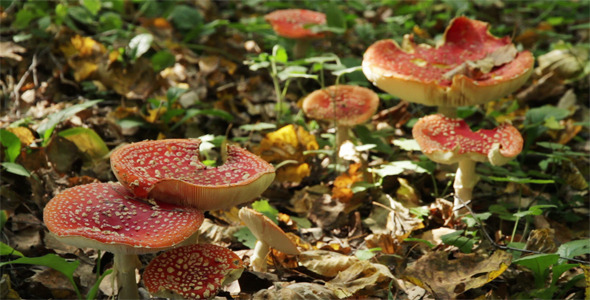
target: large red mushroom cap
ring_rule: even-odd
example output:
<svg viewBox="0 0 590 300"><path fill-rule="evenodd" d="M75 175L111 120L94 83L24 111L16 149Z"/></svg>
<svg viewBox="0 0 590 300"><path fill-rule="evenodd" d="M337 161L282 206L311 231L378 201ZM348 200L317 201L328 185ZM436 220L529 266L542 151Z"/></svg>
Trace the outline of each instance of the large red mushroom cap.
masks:
<svg viewBox="0 0 590 300"><path fill-rule="evenodd" d="M275 176L274 167L259 157L242 148L232 145L227 145L227 159L223 165L215 167L208 167L201 163L199 156L200 139L169 139L168 140L146 141L126 145L114 151L111 156L111 166L115 175L121 183L139 197L156 199L160 201L190 206L203 210L225 209L253 199L261 194L272 182Z"/></svg>
<svg viewBox="0 0 590 300"><path fill-rule="evenodd" d="M513 92L525 83L533 70L534 56L528 51L518 52L513 48L509 37L497 38L489 33L487 23L463 17L459 17L452 20L444 35L444 43L435 48L422 44L417 46L410 35L405 37L401 48L394 40L381 40L370 46L364 54L362 65L363 71L368 80L381 89L404 100L426 105L451 107L480 104L503 97ZM486 59L488 70L480 71L481 64ZM471 65L476 65L474 72L462 72L459 70L468 70ZM490 67L490 58L493 62Z"/></svg>
<svg viewBox="0 0 590 300"><path fill-rule="evenodd" d="M118 183L93 183L68 188L48 202L43 212L44 222L50 232L63 242L81 248L85 247L99 249L114 253L131 254L137 254L155 252L176 246L195 234L204 220L204 216L202 212L192 208L187 208L169 204L154 202L150 203L137 199L124 187Z"/></svg>
<svg viewBox="0 0 590 300"><path fill-rule="evenodd" d="M321 120L337 120L339 125L348 126L352 126L363 123L370 119L375 113L379 104L379 99L377 94L370 89L358 86L348 85L335 85L323 89L317 90L307 95L303 101L302 107L305 114L311 118Z"/></svg>
<svg viewBox="0 0 590 300"><path fill-rule="evenodd" d="M295 39L318 38L323 36L323 33L319 32L314 32L307 26L314 25L322 25L326 24L326 15L322 13L303 9L285 9L279 10L270 13L265 16L265 20L270 23L276 33L281 36L288 38Z"/></svg>
<svg viewBox="0 0 590 300"><path fill-rule="evenodd" d="M481 129L476 132L471 131L466 122L460 119L454 119L446 117L440 114L434 114L422 118L414 125L412 133L414 138L420 146L424 154L434 161L439 163L448 164L454 163L460 160L468 158L472 160L481 162L488 161L494 165L501 165L511 160L521 152L523 145L523 138L517 129L511 125L505 123L494 129Z"/></svg>
<svg viewBox="0 0 590 300"><path fill-rule="evenodd" d="M162 297L169 297L180 296L186 299L192 299L211 298L216 294L221 286L238 278L243 270L244 265L241 259L229 249L209 244L200 244L181 247L166 251L151 261L145 269L143 276L144 285L151 294Z"/></svg>

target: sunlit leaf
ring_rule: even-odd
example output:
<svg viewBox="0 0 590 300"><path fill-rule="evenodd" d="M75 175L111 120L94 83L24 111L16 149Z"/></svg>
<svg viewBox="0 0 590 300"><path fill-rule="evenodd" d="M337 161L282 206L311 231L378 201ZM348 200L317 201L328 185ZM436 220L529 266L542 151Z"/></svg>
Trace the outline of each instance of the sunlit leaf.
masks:
<svg viewBox="0 0 590 300"><path fill-rule="evenodd" d="M8 245L2 242L0 242L0 256L7 255L13 255L23 257L25 256L20 252L14 249Z"/></svg>
<svg viewBox="0 0 590 300"><path fill-rule="evenodd" d="M68 129L59 132L59 136L63 137L69 140L75 144L81 152L88 156L91 161L96 161L102 159L107 153L108 155L109 150L105 143L99 135L93 130L88 128L80 127L76 127Z"/></svg>
<svg viewBox="0 0 590 300"><path fill-rule="evenodd" d="M252 203L252 208L268 217L269 219L278 224L278 217L279 211L275 208L271 206L267 200L259 200Z"/></svg>
<svg viewBox="0 0 590 300"><path fill-rule="evenodd" d="M0 129L0 141L2 145L7 149L5 153L8 161L14 163L16 159L20 154L21 144L20 139L16 135L9 131L5 129Z"/></svg>
<svg viewBox="0 0 590 300"><path fill-rule="evenodd" d="M97 14L100 10L102 5L101 0L82 0L82 3L87 10L93 15L97 15Z"/></svg>
<svg viewBox="0 0 590 300"><path fill-rule="evenodd" d="M48 116L47 120L38 127L37 131L43 139L43 144L45 145L49 142L49 138L51 135L56 125L65 120L73 116L79 112L84 110L104 100L98 99L100 100L92 100L86 101L82 103L71 106L57 112Z"/></svg>
<svg viewBox="0 0 590 300"><path fill-rule="evenodd" d="M153 37L152 35L148 33L143 33L145 34L140 34L131 39L129 43L129 47L131 52L131 56L134 60L140 57L147 52L150 48L153 41Z"/></svg>
<svg viewBox="0 0 590 300"><path fill-rule="evenodd" d="M535 254L523 257L522 257L513 261L515 264L523 266L530 269L533 273L535 278L535 288L542 288L547 277L549 275L550 267L558 262L559 256L558 254Z"/></svg>
<svg viewBox="0 0 590 300"><path fill-rule="evenodd" d="M16 163L8 162L2 162L1 164L6 170L8 172L18 175L28 177L31 175L29 171L25 169L22 165Z"/></svg>
<svg viewBox="0 0 590 300"><path fill-rule="evenodd" d="M164 50L156 52L151 58L152 66L153 67L155 71L160 71L168 67L170 67L174 65L176 60L174 55L168 51Z"/></svg>

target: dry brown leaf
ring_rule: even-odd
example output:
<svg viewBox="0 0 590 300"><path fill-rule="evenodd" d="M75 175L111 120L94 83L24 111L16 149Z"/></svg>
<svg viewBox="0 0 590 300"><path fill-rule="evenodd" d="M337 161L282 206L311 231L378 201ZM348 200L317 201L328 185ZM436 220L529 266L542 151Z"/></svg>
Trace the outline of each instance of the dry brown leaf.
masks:
<svg viewBox="0 0 590 300"><path fill-rule="evenodd" d="M471 78L478 78L484 74L489 73L494 67L503 65L512 61L516 56L519 53L514 44L508 44L498 48L491 53L490 53L485 57L476 61L467 61L447 72L441 76L445 79L450 80L457 75L464 75Z"/></svg>
<svg viewBox="0 0 590 300"><path fill-rule="evenodd" d="M354 163L356 164L351 164L347 172L343 173L336 178L333 185L332 192L332 197L344 203L348 203L351 199L353 195L352 188L351 190L353 184L362 180L363 178L362 168L362 163Z"/></svg>
<svg viewBox="0 0 590 300"><path fill-rule="evenodd" d="M0 57L11 59L18 61L22 61L22 57L18 54L16 53L21 53L26 52L26 48L19 46L19 45L12 42L0 42Z"/></svg>
<svg viewBox="0 0 590 300"><path fill-rule="evenodd" d="M406 269L402 278L429 291L434 297L444 299L455 299L457 296L470 289L480 287L494 279L500 275L507 269L511 262L512 258L511 254L501 250L497 250L491 255L476 253L466 254L458 253L454 259L449 259L449 253L445 251L430 252L417 260Z"/></svg>
<svg viewBox="0 0 590 300"><path fill-rule="evenodd" d="M328 289L324 286L316 283L310 283L303 282L299 283L295 283L284 286L275 285L276 288L260 290L253 295L253 300L262 300L266 299L271 300L278 299L301 300L313 300L336 299L335 295Z"/></svg>
<svg viewBox="0 0 590 300"><path fill-rule="evenodd" d="M557 251L557 247L554 240L555 238L555 233L554 229L548 228L543 228L541 229L535 229L531 231L527 239L526 245L525 249L530 250L537 251L545 253L553 253Z"/></svg>
<svg viewBox="0 0 590 300"><path fill-rule="evenodd" d="M388 254L395 254L401 247L401 243L400 238L395 238L389 234L371 234L364 238L368 249L377 248L381 248L381 252Z"/></svg>
<svg viewBox="0 0 590 300"><path fill-rule="evenodd" d="M357 295L363 291L371 290L369 294L379 297L383 297L387 296L387 288L394 277L386 266L374 263L364 260L356 260L354 263L344 270L338 273L336 277L326 283L326 287L334 292L337 297L341 299L351 297ZM384 294L379 294L380 292Z"/></svg>
<svg viewBox="0 0 590 300"><path fill-rule="evenodd" d="M324 277L333 277L337 276L339 272L346 270L356 262L358 258L354 256L350 256L331 251L323 250L311 250L300 253L297 257L300 265L313 272Z"/></svg>
<svg viewBox="0 0 590 300"><path fill-rule="evenodd" d="M79 35L75 35L66 43L59 46L66 59L69 66L73 69L75 80L79 82L85 80L95 73L106 51L105 46L89 37L83 37Z"/></svg>

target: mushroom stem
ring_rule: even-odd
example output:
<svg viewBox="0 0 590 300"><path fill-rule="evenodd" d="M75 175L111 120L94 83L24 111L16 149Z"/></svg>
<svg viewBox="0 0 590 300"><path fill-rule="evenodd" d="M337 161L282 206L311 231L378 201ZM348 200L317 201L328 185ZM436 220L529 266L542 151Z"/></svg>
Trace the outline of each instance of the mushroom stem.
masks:
<svg viewBox="0 0 590 300"><path fill-rule="evenodd" d="M448 106L438 106L438 113L450 118L457 118L457 109L456 107Z"/></svg>
<svg viewBox="0 0 590 300"><path fill-rule="evenodd" d="M306 39L297 39L294 46L293 50L293 54L295 59L299 59L304 58L308 48L310 44L310 40Z"/></svg>
<svg viewBox="0 0 590 300"><path fill-rule="evenodd" d="M457 208L467 205L470 200L472 200L472 192L475 185L478 182L479 178L475 171L476 162L470 159L463 159L459 161L458 168L456 173L453 187L455 191L454 205L455 209L455 214L457 217L460 213L466 209L458 210Z"/></svg>
<svg viewBox="0 0 590 300"><path fill-rule="evenodd" d="M268 244L258 240L255 245L254 251L254 255L251 258L251 265L254 271L261 272L266 272L267 270L267 264L266 257L268 254L270 250L270 248Z"/></svg>
<svg viewBox="0 0 590 300"><path fill-rule="evenodd" d="M134 254L124 254L118 253L114 255L114 269L116 274L117 280L117 286L119 290L118 295L118 299L139 299L139 296L135 270L139 263L138 257Z"/></svg>

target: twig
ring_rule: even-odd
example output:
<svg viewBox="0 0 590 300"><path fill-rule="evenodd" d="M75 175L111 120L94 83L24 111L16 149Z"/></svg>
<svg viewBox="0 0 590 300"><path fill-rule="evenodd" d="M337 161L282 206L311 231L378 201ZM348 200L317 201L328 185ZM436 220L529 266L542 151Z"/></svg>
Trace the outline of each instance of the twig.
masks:
<svg viewBox="0 0 590 300"><path fill-rule="evenodd" d="M552 253L547 253L534 250L522 249L506 246L508 245L503 245L496 243L485 229L482 221L477 217L472 209L467 205L465 205L464 201L454 194L455 199L462 203L469 212L469 213L476 221L480 230L486 238L493 246L502 250L506 250L517 251L525 253L538 254L554 254ZM590 261L586 261L578 259L559 256L560 260L561 259L572 261L583 264L590 265Z"/></svg>
<svg viewBox="0 0 590 300"><path fill-rule="evenodd" d="M36 52L33 56L31 64L27 70L23 75L18 83L14 88L13 91L15 99L15 106L14 106L16 117L19 118L20 116L20 112L19 108L20 104L20 90L24 84L30 73L33 72L34 75L36 75L37 57L37 56ZM34 85L37 86L37 84Z"/></svg>

